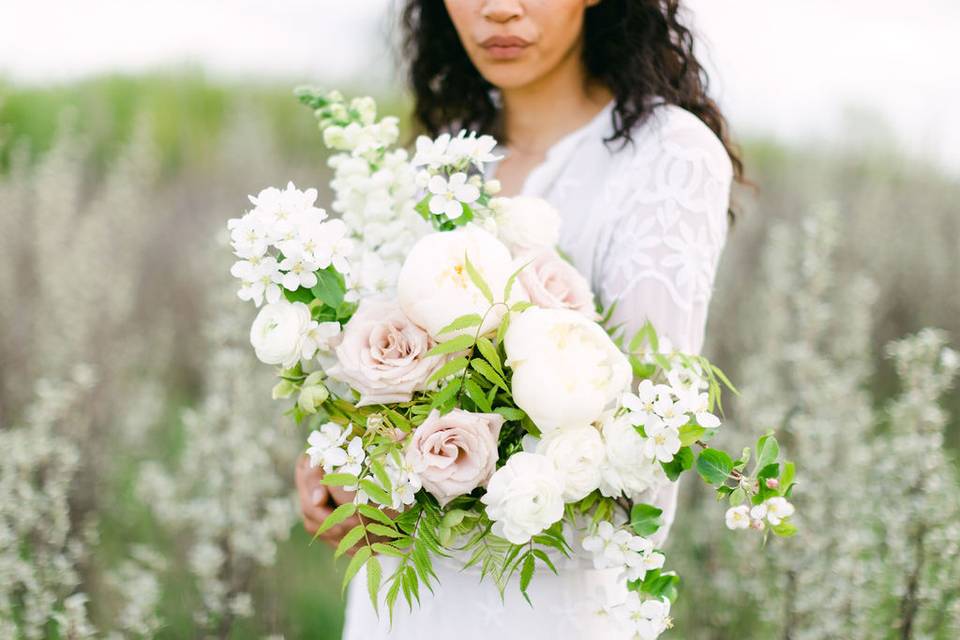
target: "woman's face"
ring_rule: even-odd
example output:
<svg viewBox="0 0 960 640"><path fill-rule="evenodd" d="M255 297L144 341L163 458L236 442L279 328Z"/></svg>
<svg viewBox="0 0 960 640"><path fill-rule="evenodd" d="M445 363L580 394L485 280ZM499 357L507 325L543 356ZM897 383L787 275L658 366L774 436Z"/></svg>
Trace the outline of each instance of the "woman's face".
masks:
<svg viewBox="0 0 960 640"><path fill-rule="evenodd" d="M527 86L546 76L580 52L585 10L601 0L444 0L447 10L470 59L485 79L498 88L507 89Z"/></svg>

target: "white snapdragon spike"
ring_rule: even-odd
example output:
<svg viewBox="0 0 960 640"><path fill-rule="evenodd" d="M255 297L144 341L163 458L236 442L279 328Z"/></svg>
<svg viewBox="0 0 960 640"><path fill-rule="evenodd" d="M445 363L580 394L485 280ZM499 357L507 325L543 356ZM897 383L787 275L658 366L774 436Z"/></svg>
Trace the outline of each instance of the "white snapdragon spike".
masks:
<svg viewBox="0 0 960 640"><path fill-rule="evenodd" d="M476 201L480 195L480 191L476 185L469 182L466 173L456 172L447 179L440 175L435 175L430 178L427 186L429 191L432 195L429 200L429 208L431 213L438 215L445 215L452 220L458 219L463 213L463 205L468 205Z"/></svg>
<svg viewBox="0 0 960 640"><path fill-rule="evenodd" d="M341 448L351 430L333 422L327 422L317 430L313 430L308 437L308 444L310 445L306 451L310 461L310 466L314 468L322 467L325 473L332 473L335 465L344 463L346 453Z"/></svg>
<svg viewBox="0 0 960 640"><path fill-rule="evenodd" d="M665 463L671 462L681 446L678 429L657 416L650 416L643 427L647 436L643 444L643 452L646 457Z"/></svg>
<svg viewBox="0 0 960 640"><path fill-rule="evenodd" d="M789 517L794 514L795 510L794 506L782 497L773 497L765 500L766 512L766 516L769 523L774 526L780 525L784 519Z"/></svg>
<svg viewBox="0 0 960 640"><path fill-rule="evenodd" d="M740 505L728 509L725 515L726 527L731 530L746 529L750 527L751 522L750 511L748 505Z"/></svg>

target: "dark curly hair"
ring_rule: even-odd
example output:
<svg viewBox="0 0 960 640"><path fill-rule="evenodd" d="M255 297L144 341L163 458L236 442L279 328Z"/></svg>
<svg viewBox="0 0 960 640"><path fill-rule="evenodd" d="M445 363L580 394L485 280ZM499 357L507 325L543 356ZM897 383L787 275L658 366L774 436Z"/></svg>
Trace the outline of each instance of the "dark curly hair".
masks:
<svg viewBox="0 0 960 640"><path fill-rule="evenodd" d="M606 85L615 94L614 133L606 142L632 142L631 129L649 116L653 109L650 98L658 96L697 115L721 140L732 162L735 178L743 182L744 167L737 148L731 142L726 121L717 105L708 95L708 76L694 53L694 34L680 22L680 0L603 0L585 11L583 61L590 77ZM465 128L489 132L500 137L498 111L491 92L494 87L484 79L469 59L442 0L407 0L402 15L404 54L409 64L408 79L415 100L414 115L424 129L433 137L454 122Z"/></svg>

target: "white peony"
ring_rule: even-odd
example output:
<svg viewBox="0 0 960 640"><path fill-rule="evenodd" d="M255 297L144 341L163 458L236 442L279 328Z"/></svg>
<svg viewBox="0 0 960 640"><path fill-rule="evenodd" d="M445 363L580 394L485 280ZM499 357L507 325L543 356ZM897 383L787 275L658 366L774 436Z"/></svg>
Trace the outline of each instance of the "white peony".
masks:
<svg viewBox="0 0 960 640"><path fill-rule="evenodd" d="M308 307L300 302L290 302L282 298L276 302L266 305L261 309L253 323L250 333L250 340L259 359L264 363L291 367L300 359L303 348L304 335L311 329L312 318Z"/></svg>
<svg viewBox="0 0 960 640"><path fill-rule="evenodd" d="M515 544L523 544L562 518L564 510L562 491L563 481L553 463L545 456L533 453L519 452L510 457L506 464L494 473L488 482L486 494L480 499L487 507L487 514L494 522L493 533Z"/></svg>
<svg viewBox="0 0 960 640"><path fill-rule="evenodd" d="M467 227L456 231L432 233L420 239L409 253L400 272L398 282L398 301L405 315L441 343L467 331L474 332L475 328L440 335L439 331L458 317L469 314L484 315L491 305L468 275L465 260L466 256L489 287L495 300L501 299L507 281L514 272L511 257L506 247L492 235L476 227ZM499 305L487 315L481 331L486 333L498 326L504 312L503 305ZM515 281L510 299L525 299L522 285Z"/></svg>
<svg viewBox="0 0 960 640"><path fill-rule="evenodd" d="M545 456L553 462L563 479L563 498L565 502L577 502L599 487L601 479L601 469L605 462L605 448L604 443L597 429L592 426L585 426L551 431L538 443L536 452Z"/></svg>
<svg viewBox="0 0 960 640"><path fill-rule="evenodd" d="M498 199L496 209L496 220L499 236L513 251L526 251L552 248L559 242L561 219L557 210L544 199L527 196L515 196L517 197Z"/></svg>
<svg viewBox="0 0 960 640"><path fill-rule="evenodd" d="M581 427L595 422L630 384L632 372L628 361L602 328L573 310L532 308L512 318L504 341L509 366L513 369L512 392L517 406L524 410L544 433L558 428Z"/></svg>

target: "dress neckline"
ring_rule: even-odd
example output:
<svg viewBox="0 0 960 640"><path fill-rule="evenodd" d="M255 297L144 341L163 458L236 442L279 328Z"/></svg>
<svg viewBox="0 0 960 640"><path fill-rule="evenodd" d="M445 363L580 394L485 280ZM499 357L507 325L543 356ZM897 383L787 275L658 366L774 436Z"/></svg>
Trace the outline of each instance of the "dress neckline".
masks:
<svg viewBox="0 0 960 640"><path fill-rule="evenodd" d="M524 180L520 190L516 195L528 195L529 187L533 183L531 179L554 161L565 155L563 151L573 149L579 141L592 131L607 123L616 101L614 97L594 116L587 122L575 129L565 134L548 148L544 155L544 160L530 170ZM499 165L500 159L495 162L488 164L487 179L495 178L495 170ZM498 142L493 151L497 155L507 157L509 153L505 146Z"/></svg>

